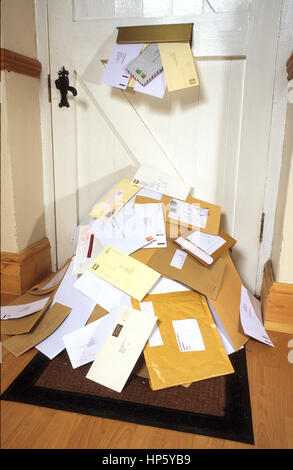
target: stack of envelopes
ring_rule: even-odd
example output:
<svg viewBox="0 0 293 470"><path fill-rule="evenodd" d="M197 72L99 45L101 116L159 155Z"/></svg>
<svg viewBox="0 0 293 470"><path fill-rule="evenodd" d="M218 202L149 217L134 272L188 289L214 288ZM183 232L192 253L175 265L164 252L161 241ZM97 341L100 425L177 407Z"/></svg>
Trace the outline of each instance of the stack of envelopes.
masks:
<svg viewBox="0 0 293 470"><path fill-rule="evenodd" d="M125 44L115 43L101 78L101 83L123 90L131 90L158 98L163 99L166 88L170 92L200 85L199 84L198 78L192 53L189 42L172 42L133 43Z"/></svg>
<svg viewBox="0 0 293 470"><path fill-rule="evenodd" d="M140 167L133 179L123 179L106 193L90 211L88 216L73 232L73 255L64 266L7 307L1 307L1 332L9 336L2 345L17 357L34 346L51 360L66 348L73 368L91 363L86 378L121 393L131 373L148 378L150 389L155 390L179 385L187 387L194 382L234 372L229 355L243 347L250 336L273 346L263 327L259 301L244 287L232 260L230 250L237 241L221 229L221 207L190 196L190 186L158 171Z"/></svg>

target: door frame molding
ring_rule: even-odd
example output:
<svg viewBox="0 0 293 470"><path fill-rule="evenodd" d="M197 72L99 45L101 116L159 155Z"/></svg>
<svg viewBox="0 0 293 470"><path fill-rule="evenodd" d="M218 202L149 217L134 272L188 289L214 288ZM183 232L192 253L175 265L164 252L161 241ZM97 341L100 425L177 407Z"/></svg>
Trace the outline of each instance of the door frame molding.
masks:
<svg viewBox="0 0 293 470"><path fill-rule="evenodd" d="M45 216L46 234L51 246L51 253L52 271L57 270L56 224L55 207L54 161L53 157L52 111L49 99L49 86L51 86L50 71L49 37L48 24L48 19L47 0L34 0L36 38L38 59L42 65L42 69L39 82L40 86L39 90L40 110L41 127L42 149L43 175L44 214Z"/></svg>
<svg viewBox="0 0 293 470"><path fill-rule="evenodd" d="M262 281L264 264L270 257L272 248L275 220L275 213L277 205L280 175L281 171L284 134L286 119L287 85L287 77L285 72L286 61L292 51L289 50L290 42L288 24L290 16L288 13L293 13L293 6L291 0L279 0L281 14L279 22L279 34L273 90L269 144L267 155L267 163L266 184L263 205L263 210L265 214L265 221L262 242L259 249L258 266L256 277L256 294L260 291ZM57 265L55 201L54 170L52 136L52 114L51 103L48 103L48 76L50 72L50 62L47 0L34 0L35 6L35 16L38 59L42 64L42 71L40 79L40 107L42 135L43 155L44 198L46 229L52 250L52 268L56 270ZM286 89L283 85L286 80Z"/></svg>

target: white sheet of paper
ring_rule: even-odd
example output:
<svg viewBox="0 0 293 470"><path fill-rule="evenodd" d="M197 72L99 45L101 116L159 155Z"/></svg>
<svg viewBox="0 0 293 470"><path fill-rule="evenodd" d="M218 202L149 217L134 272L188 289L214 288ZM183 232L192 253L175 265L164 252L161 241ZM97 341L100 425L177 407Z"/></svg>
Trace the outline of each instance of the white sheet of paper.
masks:
<svg viewBox="0 0 293 470"><path fill-rule="evenodd" d="M157 324L156 323L149 337L149 344L151 347L160 346L164 344ZM155 315L155 313L152 302L147 301L145 302L141 302L140 305L141 311L151 314L151 315Z"/></svg>
<svg viewBox="0 0 293 470"><path fill-rule="evenodd" d="M70 264L66 273L57 290L51 305L53 306L56 301L71 308L71 312L57 330L36 346L37 349L51 359L52 359L65 348L63 340L63 336L85 325L93 310L96 304L95 302L85 295L74 288L74 282L77 280L78 276L73 274L73 268L74 258Z"/></svg>
<svg viewBox="0 0 293 470"><path fill-rule="evenodd" d="M223 245L225 244L225 240L221 237L217 235L207 234L209 233L202 232L198 230L189 235L187 238L189 240L209 255L213 253Z"/></svg>
<svg viewBox="0 0 293 470"><path fill-rule="evenodd" d="M208 264L212 264L214 260L213 259L212 257L204 252L199 248L189 241L180 236L176 240L182 248L184 248L192 253L196 256L204 261Z"/></svg>
<svg viewBox="0 0 293 470"><path fill-rule="evenodd" d="M206 226L208 214L208 209L202 208L198 205L192 204L175 199L171 199L169 205L169 217L176 220L180 223L180 222L191 225L194 227L199 227L204 229Z"/></svg>
<svg viewBox="0 0 293 470"><path fill-rule="evenodd" d="M158 294L174 292L179 292L188 291L192 290L192 289L172 279L161 277L154 286L149 292L149 294Z"/></svg>
<svg viewBox="0 0 293 470"><path fill-rule="evenodd" d="M144 227L144 231L148 234L153 236L154 240L144 248L163 248L167 246L166 235L166 230L164 213L163 204L159 203L148 203L146 204L135 204L134 208L139 217L141 226Z"/></svg>
<svg viewBox="0 0 293 470"><path fill-rule="evenodd" d="M139 357L156 323L157 317L141 311L135 310L131 308L123 308L122 312L109 336L108 336L86 376L87 378L103 385L118 392L121 392Z"/></svg>
<svg viewBox="0 0 293 470"><path fill-rule="evenodd" d="M105 68L105 70L101 78L101 83L122 89L126 89L130 78L130 74L125 70L126 65L131 61L138 56L143 45L144 44L115 44L113 48Z"/></svg>
<svg viewBox="0 0 293 470"><path fill-rule="evenodd" d="M229 336L221 320L216 311L209 300L207 298L208 305L210 309L212 315L218 332L221 339L226 352L228 355L236 351Z"/></svg>
<svg viewBox="0 0 293 470"><path fill-rule="evenodd" d="M192 318L192 319L173 320L172 322L178 345L180 352L194 351L198 351L205 350L205 347L201 333L197 320Z"/></svg>
<svg viewBox="0 0 293 470"><path fill-rule="evenodd" d="M143 86L136 80L134 87L134 91L149 95L158 98L162 99L164 96L166 88L166 81L164 72L163 71L158 75L150 82L145 86Z"/></svg>
<svg viewBox="0 0 293 470"><path fill-rule="evenodd" d="M185 261L188 254L182 250L178 249L175 252L170 264L171 266L181 270L183 266Z"/></svg>
<svg viewBox="0 0 293 470"><path fill-rule="evenodd" d="M146 167L140 167L132 180L132 184L161 193L162 194L185 201L190 191L191 187L190 185L173 176L168 175L155 169L150 168Z"/></svg>
<svg viewBox="0 0 293 470"><path fill-rule="evenodd" d="M242 326L245 333L250 336L270 346L274 346L267 333L263 325L261 311L261 304L242 284L241 288L240 311L240 317Z"/></svg>
<svg viewBox="0 0 293 470"><path fill-rule="evenodd" d="M74 286L76 289L99 305L106 310L109 311L116 306L119 305L131 306L130 296L123 292L119 289L89 271L88 271L82 275L75 281Z"/></svg>
<svg viewBox="0 0 293 470"><path fill-rule="evenodd" d="M1 320L6 320L20 318L37 312L43 309L50 298L48 297L26 304L15 305L1 306Z"/></svg>
<svg viewBox="0 0 293 470"><path fill-rule="evenodd" d="M72 332L63 336L63 341L73 368L76 368L88 363L94 361L105 340L110 333L121 312L120 307L113 309L107 314L101 318Z"/></svg>

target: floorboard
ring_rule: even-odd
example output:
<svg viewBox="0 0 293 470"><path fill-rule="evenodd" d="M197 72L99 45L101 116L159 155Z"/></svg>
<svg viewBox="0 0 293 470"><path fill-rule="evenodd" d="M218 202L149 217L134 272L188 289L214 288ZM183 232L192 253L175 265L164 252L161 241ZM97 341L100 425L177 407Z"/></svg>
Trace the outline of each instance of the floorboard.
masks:
<svg viewBox="0 0 293 470"><path fill-rule="evenodd" d="M247 358L255 442L253 446L236 442L156 428L78 414L11 402L1 402L1 449L167 449L293 449L293 364L289 360L289 341L293 335L276 332L268 332L274 344L274 348L253 340L247 342ZM9 385L36 353L35 348L17 358L3 348L2 352L1 387L2 392ZM7 302L13 299L6 298Z"/></svg>

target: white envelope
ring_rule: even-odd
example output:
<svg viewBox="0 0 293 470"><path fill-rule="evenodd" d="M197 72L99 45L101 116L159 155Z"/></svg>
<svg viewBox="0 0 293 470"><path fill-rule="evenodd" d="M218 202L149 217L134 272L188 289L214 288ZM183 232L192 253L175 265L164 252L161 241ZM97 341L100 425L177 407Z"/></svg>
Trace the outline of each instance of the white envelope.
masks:
<svg viewBox="0 0 293 470"><path fill-rule="evenodd" d="M261 308L261 304L259 300L254 297L242 284L241 288L240 311L240 317L242 326L245 333L250 336L270 346L274 346L268 335L265 330L262 319Z"/></svg>
<svg viewBox="0 0 293 470"><path fill-rule="evenodd" d="M148 203L146 204L135 204L134 208L140 220L140 226L144 227L145 232L149 235L153 235L153 241L144 248L163 248L167 246L165 221L163 205L162 203Z"/></svg>
<svg viewBox="0 0 293 470"><path fill-rule="evenodd" d="M117 305L130 306L131 302L130 296L101 278L89 271L87 271L77 279L74 284L75 288L106 310L109 311Z"/></svg>
<svg viewBox="0 0 293 470"><path fill-rule="evenodd" d="M121 313L121 308L116 307L107 314L97 320L77 329L70 333L62 337L73 368L76 368L90 362L94 361L103 344Z"/></svg>
<svg viewBox="0 0 293 470"><path fill-rule="evenodd" d="M37 345L36 348L41 352L51 359L52 359L65 348L63 340L64 335L75 330L85 325L89 318L96 304L95 302L75 289L73 285L78 276L73 274L74 257L73 258L63 279L56 293L52 302L52 307L56 301L71 308L71 312L59 327L52 334Z"/></svg>
<svg viewBox="0 0 293 470"><path fill-rule="evenodd" d="M125 307L122 312L110 334L107 338L86 376L89 379L113 390L121 392L125 385L156 323L157 317L151 314L130 308Z"/></svg>
<svg viewBox="0 0 293 470"><path fill-rule="evenodd" d="M147 167L140 167L132 180L132 184L138 186L158 192L165 195L185 201L190 191L191 187L190 185L173 176L165 174L155 169Z"/></svg>
<svg viewBox="0 0 293 470"><path fill-rule="evenodd" d="M101 82L108 85L122 89L126 89L130 78L130 74L126 71L125 67L129 64L128 63L138 56L142 48L143 44L115 44L112 50L111 54L109 58L104 72L101 78Z"/></svg>

